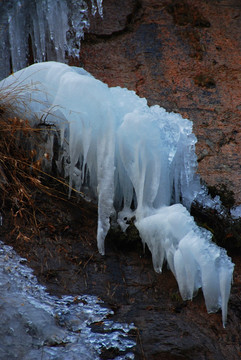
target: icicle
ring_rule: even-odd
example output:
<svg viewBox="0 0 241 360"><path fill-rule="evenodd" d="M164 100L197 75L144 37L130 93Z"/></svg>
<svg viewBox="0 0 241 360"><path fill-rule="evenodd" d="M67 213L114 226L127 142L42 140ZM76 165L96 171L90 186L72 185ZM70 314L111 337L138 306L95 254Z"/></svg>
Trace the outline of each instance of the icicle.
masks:
<svg viewBox="0 0 241 360"><path fill-rule="evenodd" d="M18 1L12 0L1 2L0 23L1 23L0 32L1 41L0 46L0 79L4 78L12 72L18 71L32 62L40 62L48 60L54 60L62 62L66 62L66 55L75 57L79 56L80 45L86 31L90 25L88 4L83 0L31 0L33 1L25 0ZM99 13L101 17L103 16L102 1L98 0L96 1L92 0L92 14Z"/></svg>

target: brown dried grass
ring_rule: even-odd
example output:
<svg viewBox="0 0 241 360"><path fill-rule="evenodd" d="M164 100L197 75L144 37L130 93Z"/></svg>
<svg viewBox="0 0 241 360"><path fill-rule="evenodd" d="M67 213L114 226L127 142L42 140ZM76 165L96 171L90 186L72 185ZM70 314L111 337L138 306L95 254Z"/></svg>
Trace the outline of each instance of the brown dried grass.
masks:
<svg viewBox="0 0 241 360"><path fill-rule="evenodd" d="M69 202L67 194L69 189L64 179L58 178L45 172L42 166L43 160L48 162L49 154L41 150L44 158L38 158L36 148L40 146L44 146L43 133L46 129L43 127L32 127L28 120L17 116L16 103L24 100L18 98L18 93L4 91L4 95L0 96L0 214L4 219L8 217L9 236L13 237L18 240L30 241L33 237L39 236L39 231L41 224L36 213L41 213L41 209L36 204L36 198L41 197L41 193L56 197ZM51 131L57 131L54 127ZM44 217L44 210L42 214Z"/></svg>

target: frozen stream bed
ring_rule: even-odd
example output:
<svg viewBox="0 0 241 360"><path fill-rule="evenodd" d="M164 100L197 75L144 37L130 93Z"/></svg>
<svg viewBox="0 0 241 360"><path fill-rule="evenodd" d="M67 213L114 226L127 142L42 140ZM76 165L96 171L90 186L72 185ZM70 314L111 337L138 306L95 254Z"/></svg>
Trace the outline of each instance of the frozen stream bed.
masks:
<svg viewBox="0 0 241 360"><path fill-rule="evenodd" d="M64 296L60 298L49 295L43 286L39 284L31 269L26 266L26 259L19 257L11 247L0 241L0 309L1 313L0 322L0 359L48 360L55 359L61 360L88 359L100 359L103 350L115 348L119 354L115 359L135 359L132 350L136 343L128 337L129 330L134 329L134 325L116 323L111 320L112 311L102 306L100 300L94 296ZM98 333L91 331L91 325L97 322L103 322L103 333Z"/></svg>

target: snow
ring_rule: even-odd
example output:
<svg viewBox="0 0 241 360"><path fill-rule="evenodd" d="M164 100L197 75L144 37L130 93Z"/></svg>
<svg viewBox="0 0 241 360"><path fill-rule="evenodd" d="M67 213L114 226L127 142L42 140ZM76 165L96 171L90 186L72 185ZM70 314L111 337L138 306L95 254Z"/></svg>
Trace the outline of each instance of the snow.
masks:
<svg viewBox="0 0 241 360"><path fill-rule="evenodd" d="M134 218L144 245L146 244L152 253L154 269L160 273L165 260L176 278L183 299L191 299L202 286L208 312L216 311L221 307L224 327L227 319L227 307L234 266L225 251L211 242L211 233L197 226L188 211L193 200L201 197L204 202L209 200L196 174L197 163L195 152L196 139L192 131L192 122L174 113L169 113L159 106L148 107L146 99L138 97L134 92L118 87L110 88L82 69L55 62L47 62L33 65L14 74L0 83L1 92L7 94L10 100L13 93L17 94L13 99L14 105L18 107L18 112L31 120L33 125L43 119L50 124L55 124L59 132L59 157L56 163L60 171L64 163L65 177L69 179L69 185L79 191L85 192L88 197L98 201L98 225L97 242L100 253L104 254L104 242L111 223L118 223L125 232L128 220ZM212 203L219 207L218 199Z"/></svg>

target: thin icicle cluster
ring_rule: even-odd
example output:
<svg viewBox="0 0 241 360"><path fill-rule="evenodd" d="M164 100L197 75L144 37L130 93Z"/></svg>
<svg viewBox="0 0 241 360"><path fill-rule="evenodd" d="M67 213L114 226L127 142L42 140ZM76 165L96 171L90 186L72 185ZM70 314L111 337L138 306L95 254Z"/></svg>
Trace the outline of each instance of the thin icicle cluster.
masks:
<svg viewBox="0 0 241 360"><path fill-rule="evenodd" d="M89 12L95 15L97 10L101 16L103 15L102 4L102 0L91 0L92 7L90 11L85 0L3 0L0 5L1 9L0 14L0 36L1 40L0 45L0 80L9 75L11 71L15 72L25 67L32 62L38 62L50 60L65 62L66 54L75 57L79 57L80 42L84 36L84 32L89 28Z"/></svg>
<svg viewBox="0 0 241 360"><path fill-rule="evenodd" d="M37 64L21 71L1 82L2 93L18 89L19 111L32 118L32 122L45 116L47 122L56 125L60 133L59 157L55 162L60 171L63 164L66 178L68 178L70 186L86 193L90 198L98 200L98 230L97 239L99 251L104 254L104 241L110 226L110 218L118 222L125 232L127 221L134 216L143 242L147 244L151 251L155 270L160 272L165 259L176 278L183 299L191 299L202 286L208 312L215 311L222 307L224 325L227 315L227 306L232 278L233 266L225 251L212 243L210 233L199 228L181 202L188 208L195 197L201 189L198 178L195 174L196 166L195 145L196 139L192 132L192 123L177 114L167 112L158 106L148 107L146 99L138 97L134 92L117 87L111 88L94 78L84 70L58 63L51 62ZM31 113L26 114L26 103Z"/></svg>

